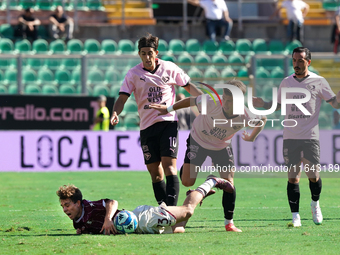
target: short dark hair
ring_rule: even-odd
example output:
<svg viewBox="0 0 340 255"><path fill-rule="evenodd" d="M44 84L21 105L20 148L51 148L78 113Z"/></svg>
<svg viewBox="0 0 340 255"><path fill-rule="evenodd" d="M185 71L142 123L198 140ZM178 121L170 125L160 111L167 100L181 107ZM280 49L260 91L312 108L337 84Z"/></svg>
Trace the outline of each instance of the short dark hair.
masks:
<svg viewBox="0 0 340 255"><path fill-rule="evenodd" d="M153 34L148 33L148 35L140 38L138 42L138 50L140 51L141 48L146 47L150 47L155 49L156 51L158 48L159 38L155 36L151 35Z"/></svg>
<svg viewBox="0 0 340 255"><path fill-rule="evenodd" d="M293 54L296 53L301 53L305 52L305 59L309 61L310 59L311 61L311 53L309 49L305 47L298 47L294 49L292 55L293 58Z"/></svg>
<svg viewBox="0 0 340 255"><path fill-rule="evenodd" d="M25 9L26 14L27 13L30 13L34 10L30 7L29 7Z"/></svg>
<svg viewBox="0 0 340 255"><path fill-rule="evenodd" d="M231 80L227 82L227 84L232 85L233 85L239 88L243 93L244 95L246 92L246 85L241 81L234 78L234 79ZM223 91L225 95L232 96L232 94L230 90L225 88L224 87Z"/></svg>
<svg viewBox="0 0 340 255"><path fill-rule="evenodd" d="M79 200L82 201L82 194L80 190L76 187L73 185L64 185L60 187L57 192L56 192L60 200L67 199L71 199L72 202L75 203Z"/></svg>

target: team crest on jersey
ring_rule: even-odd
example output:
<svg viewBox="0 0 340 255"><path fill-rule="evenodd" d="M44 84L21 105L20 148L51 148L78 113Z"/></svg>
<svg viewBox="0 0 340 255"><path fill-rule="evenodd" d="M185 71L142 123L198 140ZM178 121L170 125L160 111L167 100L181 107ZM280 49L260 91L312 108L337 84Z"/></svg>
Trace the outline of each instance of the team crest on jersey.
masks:
<svg viewBox="0 0 340 255"><path fill-rule="evenodd" d="M195 155L197 154L193 152L189 152L187 155L190 160L194 159L194 157L195 159L197 155Z"/></svg>
<svg viewBox="0 0 340 255"><path fill-rule="evenodd" d="M142 145L142 148L143 152L149 151L148 146L146 145Z"/></svg>
<svg viewBox="0 0 340 255"><path fill-rule="evenodd" d="M87 224L91 225L92 223L92 221L87 221Z"/></svg>
<svg viewBox="0 0 340 255"><path fill-rule="evenodd" d="M190 145L189 147L190 151L194 152L198 152L199 148L199 146L194 145Z"/></svg>
<svg viewBox="0 0 340 255"><path fill-rule="evenodd" d="M161 78L164 83L167 83L170 79L170 77L168 76L164 77L164 76Z"/></svg>
<svg viewBox="0 0 340 255"><path fill-rule="evenodd" d="M144 156L145 160L149 160L151 157L151 153L147 152L148 153L144 153Z"/></svg>
<svg viewBox="0 0 340 255"><path fill-rule="evenodd" d="M315 85L308 84L306 87L309 91L314 91L315 89Z"/></svg>

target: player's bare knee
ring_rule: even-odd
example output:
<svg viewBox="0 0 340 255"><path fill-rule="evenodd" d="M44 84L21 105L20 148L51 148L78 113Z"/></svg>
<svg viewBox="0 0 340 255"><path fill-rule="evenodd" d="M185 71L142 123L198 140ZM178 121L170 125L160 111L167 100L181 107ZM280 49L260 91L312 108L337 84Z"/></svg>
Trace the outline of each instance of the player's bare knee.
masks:
<svg viewBox="0 0 340 255"><path fill-rule="evenodd" d="M299 183L299 178L290 178L288 179L289 183L295 184Z"/></svg>

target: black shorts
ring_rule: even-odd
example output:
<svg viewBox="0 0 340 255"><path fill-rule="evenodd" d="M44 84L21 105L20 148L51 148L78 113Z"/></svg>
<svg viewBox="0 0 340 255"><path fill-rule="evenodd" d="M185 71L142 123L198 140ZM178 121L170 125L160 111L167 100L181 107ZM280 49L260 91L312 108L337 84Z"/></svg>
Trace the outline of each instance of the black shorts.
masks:
<svg viewBox="0 0 340 255"><path fill-rule="evenodd" d="M178 130L177 121L161 121L163 122L158 122L145 129L140 131L140 135L141 145L143 151L144 159L145 164L148 164L156 162L161 161L161 157L166 156L174 158L177 158L178 146Z"/></svg>
<svg viewBox="0 0 340 255"><path fill-rule="evenodd" d="M285 139L283 142L283 156L285 161L285 165L288 167L295 165L300 163L302 158L304 158L311 162L311 164L315 164L315 165L319 164L320 160L320 148L319 141L315 139Z"/></svg>
<svg viewBox="0 0 340 255"><path fill-rule="evenodd" d="M215 166L226 167L230 168L234 167L234 158L231 144L225 148L221 150L210 150L206 149L201 146L193 139L192 139L190 135L187 140L187 149L185 155L184 163L187 163L192 164L196 166L201 166L208 156L211 158Z"/></svg>

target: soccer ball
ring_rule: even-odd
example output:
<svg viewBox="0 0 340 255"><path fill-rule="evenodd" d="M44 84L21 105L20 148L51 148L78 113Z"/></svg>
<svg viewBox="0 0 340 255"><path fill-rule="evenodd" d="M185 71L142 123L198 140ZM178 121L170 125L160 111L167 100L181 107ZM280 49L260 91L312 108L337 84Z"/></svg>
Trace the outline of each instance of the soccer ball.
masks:
<svg viewBox="0 0 340 255"><path fill-rule="evenodd" d="M132 233L136 230L138 223L136 215L132 212L130 211L125 210L121 211L115 216L114 221L114 225L117 231L122 234L127 233Z"/></svg>

